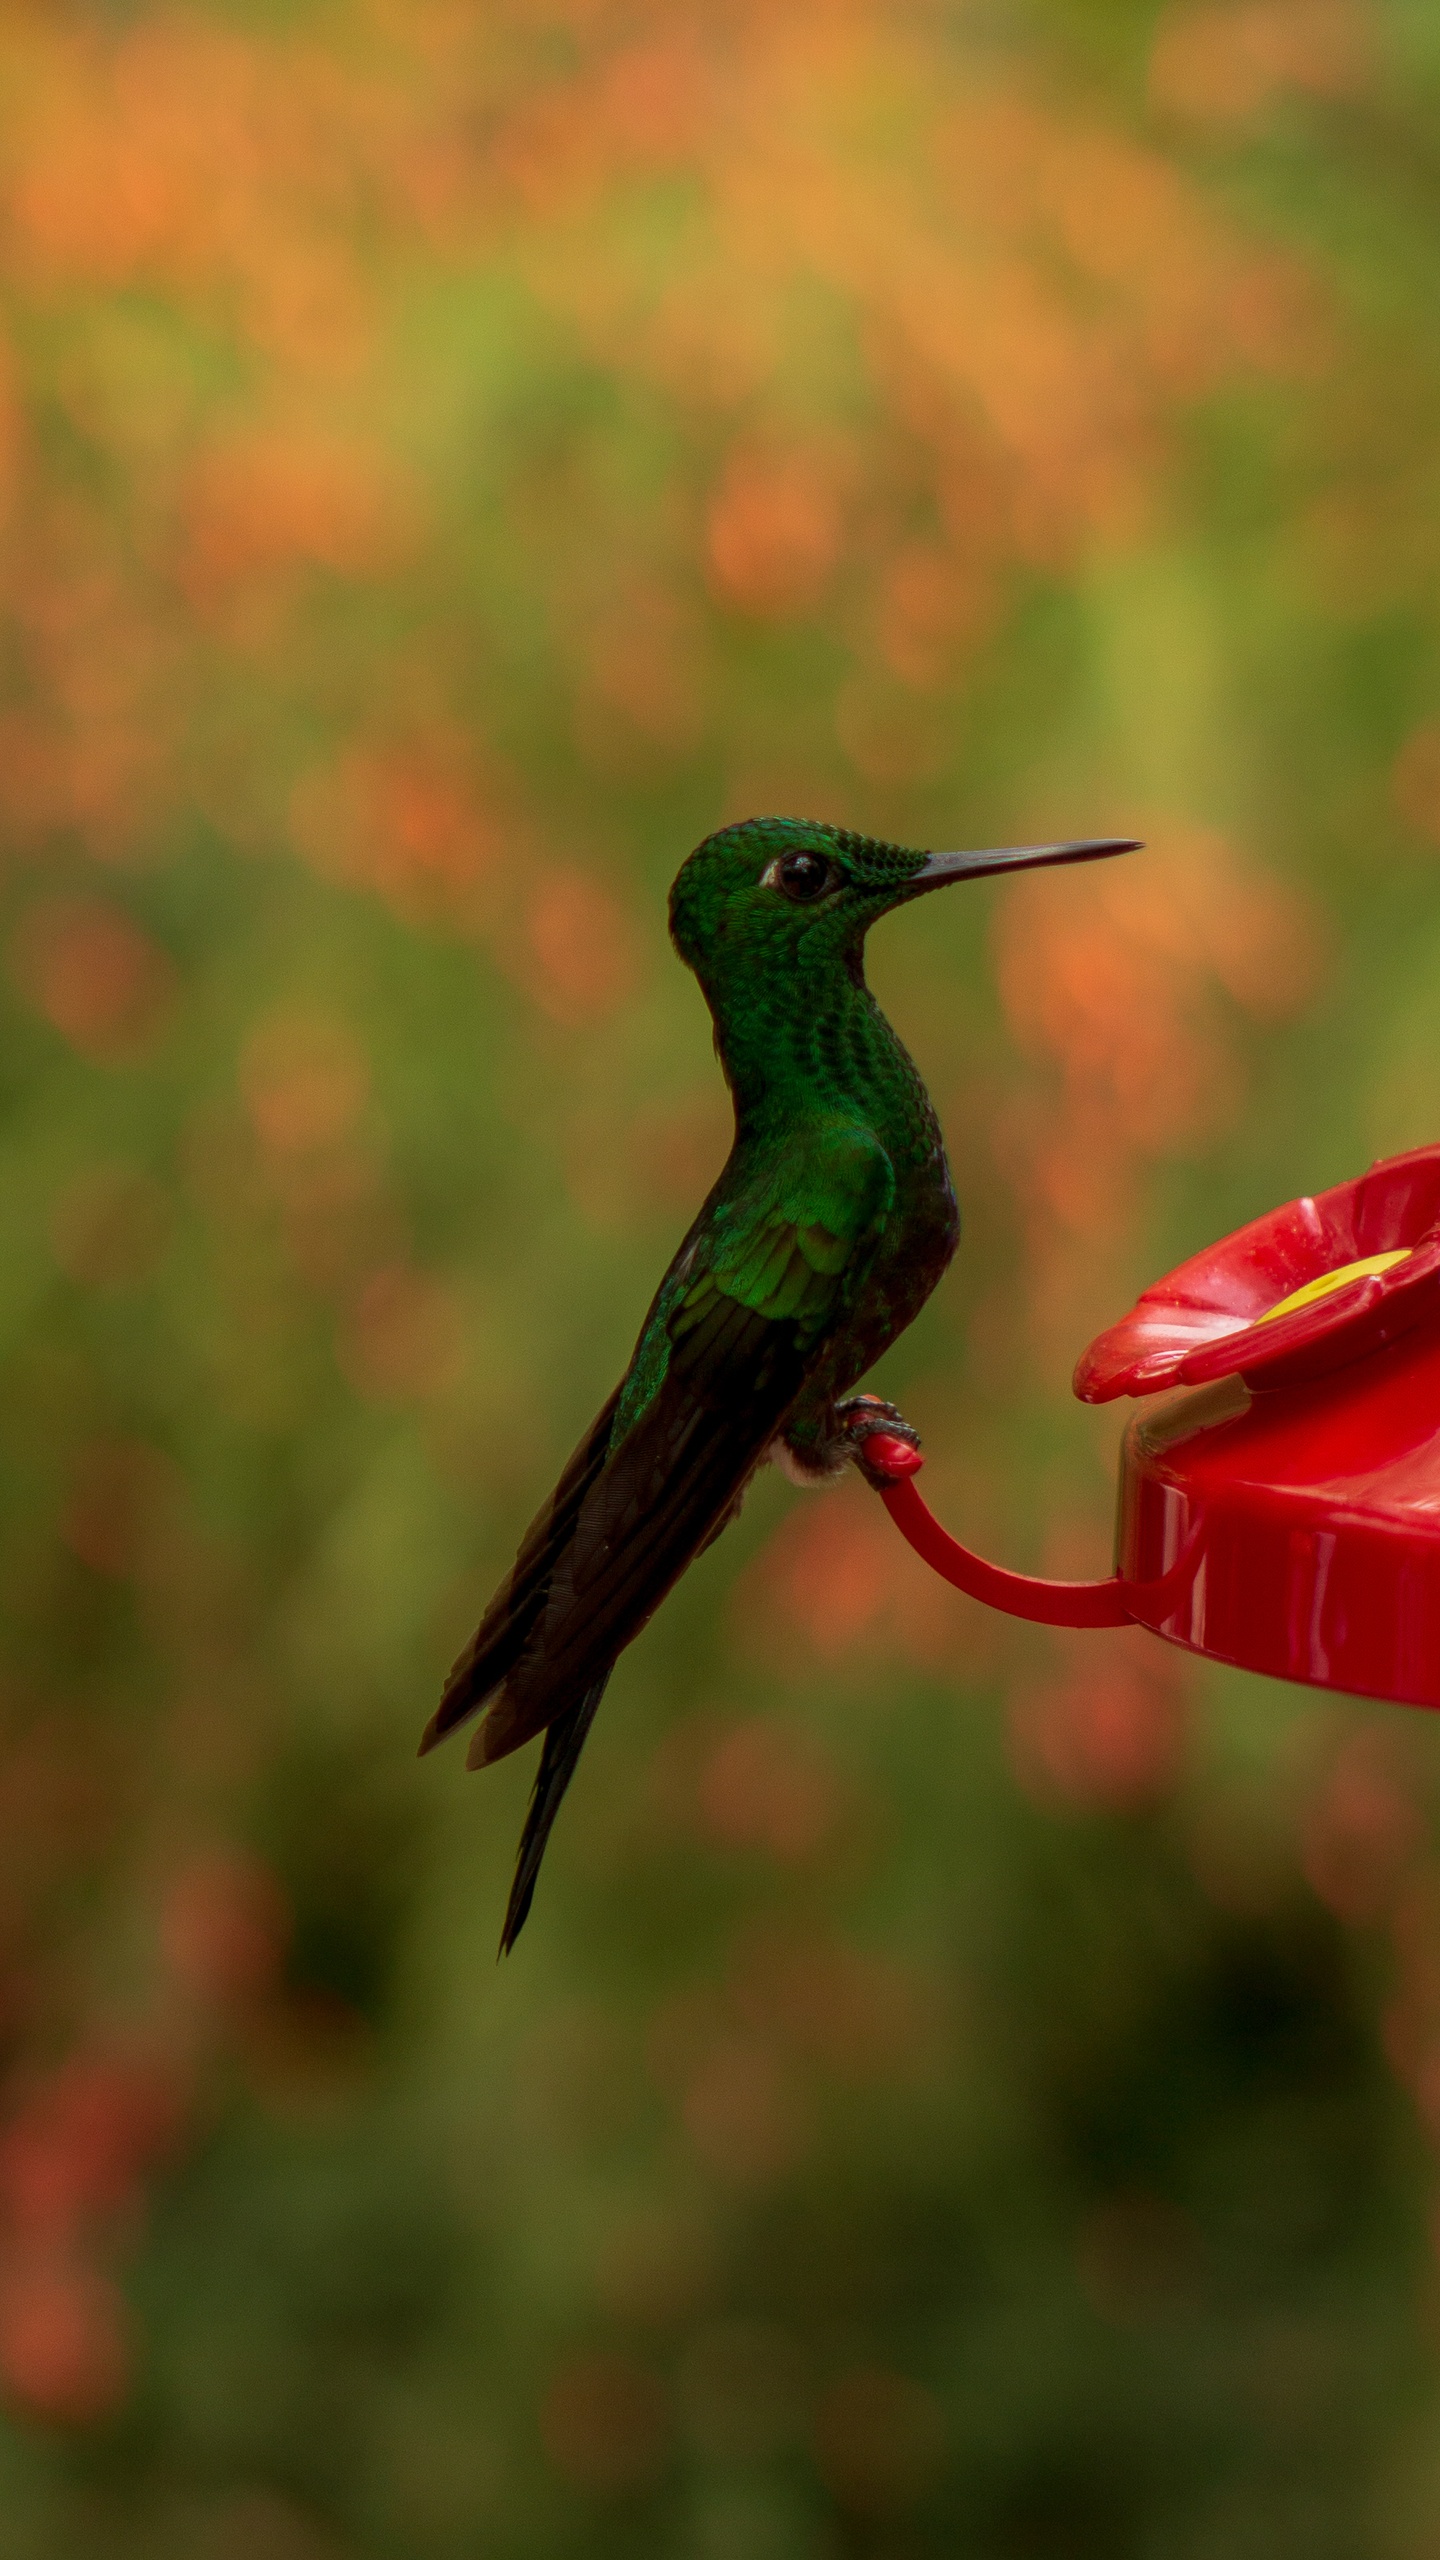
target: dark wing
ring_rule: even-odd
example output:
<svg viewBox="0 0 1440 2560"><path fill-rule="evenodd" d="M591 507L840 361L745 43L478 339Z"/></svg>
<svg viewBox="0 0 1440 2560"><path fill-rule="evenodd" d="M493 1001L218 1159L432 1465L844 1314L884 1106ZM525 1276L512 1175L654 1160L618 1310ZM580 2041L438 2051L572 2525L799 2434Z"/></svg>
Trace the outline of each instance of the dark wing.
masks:
<svg viewBox="0 0 1440 2560"><path fill-rule="evenodd" d="M869 1133L847 1128L808 1140L774 1173L763 1198L728 1203L673 1295L662 1293L632 1376L664 1354L658 1383L582 1493L569 1540L554 1554L544 1604L472 1743L468 1765L480 1766L505 1754L578 1705L641 1628L741 1492L869 1270L894 1190L889 1160ZM468 1705L480 1698L467 1682Z"/></svg>
<svg viewBox="0 0 1440 2560"><path fill-rule="evenodd" d="M660 1391L614 1452L581 1508L573 1538L559 1561L535 1636L473 1739L468 1764L477 1767L514 1749L577 1701L640 1631L749 1476L804 1381L806 1365L793 1322L776 1323L752 1312L708 1282L681 1305L687 1327L673 1347Z"/></svg>
<svg viewBox="0 0 1440 2560"><path fill-rule="evenodd" d="M620 1394L618 1387L607 1401L569 1461L550 1498L525 1534L515 1564L491 1601L472 1640L453 1666L440 1704L425 1731L419 1750L422 1755L482 1705L514 1668L543 1615L555 1566L574 1534L581 1507L605 1462Z"/></svg>

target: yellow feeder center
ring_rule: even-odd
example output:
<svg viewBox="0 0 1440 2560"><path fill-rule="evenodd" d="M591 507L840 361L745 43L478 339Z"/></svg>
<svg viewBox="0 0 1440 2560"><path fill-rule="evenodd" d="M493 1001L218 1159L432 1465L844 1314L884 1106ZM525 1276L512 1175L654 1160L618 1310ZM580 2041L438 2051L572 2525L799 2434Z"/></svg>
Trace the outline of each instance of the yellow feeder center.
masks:
<svg viewBox="0 0 1440 2560"><path fill-rule="evenodd" d="M1326 1297L1354 1280L1384 1273L1409 1258L1410 1248L1393 1250L1356 1260L1320 1275L1286 1297L1254 1320L1257 1325L1270 1322Z"/></svg>

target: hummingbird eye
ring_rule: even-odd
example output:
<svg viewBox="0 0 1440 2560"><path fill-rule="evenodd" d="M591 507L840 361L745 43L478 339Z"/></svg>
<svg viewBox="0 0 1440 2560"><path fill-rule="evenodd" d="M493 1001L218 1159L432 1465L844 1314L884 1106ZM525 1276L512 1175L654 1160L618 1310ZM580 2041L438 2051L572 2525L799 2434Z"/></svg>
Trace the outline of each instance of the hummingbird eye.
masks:
<svg viewBox="0 0 1440 2560"><path fill-rule="evenodd" d="M794 903L812 903L834 885L837 876L835 866L823 856L813 851L797 850L784 856L773 868L773 882Z"/></svg>

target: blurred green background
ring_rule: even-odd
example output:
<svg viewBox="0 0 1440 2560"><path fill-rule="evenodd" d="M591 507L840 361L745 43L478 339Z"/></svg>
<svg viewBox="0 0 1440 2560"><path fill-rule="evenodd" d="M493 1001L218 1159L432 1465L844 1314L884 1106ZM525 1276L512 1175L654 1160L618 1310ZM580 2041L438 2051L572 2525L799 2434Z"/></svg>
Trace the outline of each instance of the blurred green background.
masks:
<svg viewBox="0 0 1440 2560"><path fill-rule="evenodd" d="M925 1430L940 1515L1011 1563L1104 1570L1118 1420L1071 1404L1070 1363L1146 1279L1248 1215L1440 1132L1440 20L1429 0L700 0L242 0L219 7L0 5L0 835L4 842L0 1808L0 2547L27 2560L558 2560L579 2553L759 2560L1435 2560L1440 2548L1438 1736L1425 1718L1209 1672L1146 1638L1054 1637L990 1619L921 1572L862 1485L808 1500L768 1479L621 1666L511 1962L493 1954L531 1768L413 1757L441 1677L560 1460L614 1381L657 1275L723 1154L727 1121L702 1002L664 943L664 891L690 844L729 817L788 810L941 846L1133 827L1143 856L927 903L876 934L872 973L942 1108L967 1228L950 1280L879 1376Z"/></svg>

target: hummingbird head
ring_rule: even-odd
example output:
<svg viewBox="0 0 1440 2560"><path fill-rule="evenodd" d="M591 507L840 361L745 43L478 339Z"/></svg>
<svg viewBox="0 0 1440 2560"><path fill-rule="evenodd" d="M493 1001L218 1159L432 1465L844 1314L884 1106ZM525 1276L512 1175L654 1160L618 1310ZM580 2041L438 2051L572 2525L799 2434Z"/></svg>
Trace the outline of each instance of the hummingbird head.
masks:
<svg viewBox="0 0 1440 2560"><path fill-rule="evenodd" d="M741 990L754 973L804 986L835 967L860 977L866 931L882 914L953 881L1035 866L1093 859L1136 848L1137 839L1106 839L966 852L921 852L814 821L762 816L724 828L705 839L683 864L670 893L670 929L677 949L709 995Z"/></svg>

